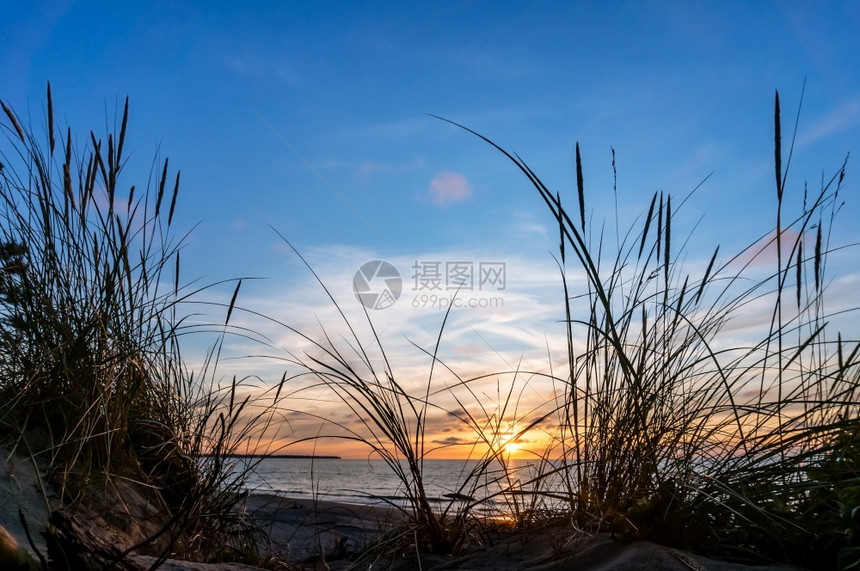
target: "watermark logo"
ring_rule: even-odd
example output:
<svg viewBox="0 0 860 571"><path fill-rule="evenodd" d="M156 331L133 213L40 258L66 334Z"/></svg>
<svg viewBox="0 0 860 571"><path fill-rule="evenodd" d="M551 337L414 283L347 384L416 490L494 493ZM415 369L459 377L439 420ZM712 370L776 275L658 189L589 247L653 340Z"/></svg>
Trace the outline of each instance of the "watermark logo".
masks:
<svg viewBox="0 0 860 571"><path fill-rule="evenodd" d="M385 309L392 306L400 297L402 290L402 278L397 268L385 260L373 260L362 265L355 273L353 283L355 295L360 302L368 309Z"/></svg>
<svg viewBox="0 0 860 571"><path fill-rule="evenodd" d="M500 297L486 297L487 292L500 292L506 290L507 284L506 263L496 261L482 261L478 262L457 260L451 261L415 260L411 267L411 277L413 297L411 304L413 308L433 308L443 310L449 307L484 308L504 308L504 300ZM368 309L385 309L394 305L403 293L403 280L397 268L385 260L375 260L363 264L354 275L353 286L356 297ZM477 297L463 296L467 292L481 292Z"/></svg>

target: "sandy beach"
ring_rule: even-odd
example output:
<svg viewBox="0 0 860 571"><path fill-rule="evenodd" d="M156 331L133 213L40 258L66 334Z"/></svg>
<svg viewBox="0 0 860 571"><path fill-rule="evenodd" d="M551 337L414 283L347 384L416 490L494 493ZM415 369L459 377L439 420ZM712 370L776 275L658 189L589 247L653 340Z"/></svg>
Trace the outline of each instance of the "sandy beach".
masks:
<svg viewBox="0 0 860 571"><path fill-rule="evenodd" d="M243 507L268 535L269 544L262 547L282 556L288 560L302 563L353 559L362 551L378 540L383 533L403 519L403 514L397 510L390 508L330 501L286 498L271 494L250 494Z"/></svg>
<svg viewBox="0 0 860 571"><path fill-rule="evenodd" d="M404 515L396 509L375 506L279 497L274 495L251 494L244 507L269 534L271 548L304 568L357 569L383 568L399 570L430 569L494 570L510 569L550 571L614 571L637 570L678 571L742 571L747 570L772 571L793 569L785 566L751 566L724 562L644 541L621 541L604 534L587 537L579 536L564 522L517 533L488 532L481 537L484 544L475 546L460 556L440 555L388 550L366 551L382 539L396 546L398 537L408 533L408 528L396 525Z"/></svg>

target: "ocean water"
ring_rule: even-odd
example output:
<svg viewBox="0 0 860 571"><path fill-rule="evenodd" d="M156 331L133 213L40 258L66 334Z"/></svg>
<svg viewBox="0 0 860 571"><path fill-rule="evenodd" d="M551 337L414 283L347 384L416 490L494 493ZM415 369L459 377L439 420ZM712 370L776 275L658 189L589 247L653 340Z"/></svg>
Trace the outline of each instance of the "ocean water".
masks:
<svg viewBox="0 0 860 571"><path fill-rule="evenodd" d="M383 460L287 458L266 458L257 461L247 480L247 488L252 492L273 493L293 498L313 498L350 503L370 504L389 503L405 506L406 500L403 484ZM531 461L509 460L505 471L497 462L478 478L468 478L469 473L477 465L475 461L453 460L424 460L424 477L425 491L433 506L441 511L456 500L451 494L462 494L481 501L477 509L489 513L508 513L512 501L528 502L534 487L528 483L537 470ZM543 480L540 489L547 491L557 485Z"/></svg>

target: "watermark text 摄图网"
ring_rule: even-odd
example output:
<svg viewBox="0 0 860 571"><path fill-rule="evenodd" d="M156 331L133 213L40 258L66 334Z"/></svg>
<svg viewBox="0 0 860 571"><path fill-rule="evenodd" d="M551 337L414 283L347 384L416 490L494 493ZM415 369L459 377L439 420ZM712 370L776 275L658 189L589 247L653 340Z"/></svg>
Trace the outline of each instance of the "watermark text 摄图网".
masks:
<svg viewBox="0 0 860 571"><path fill-rule="evenodd" d="M451 290L464 291L502 291L506 289L506 263L494 261L490 262L458 261L439 261L417 260L411 266L412 272L413 291L419 292L426 291L447 291Z"/></svg>

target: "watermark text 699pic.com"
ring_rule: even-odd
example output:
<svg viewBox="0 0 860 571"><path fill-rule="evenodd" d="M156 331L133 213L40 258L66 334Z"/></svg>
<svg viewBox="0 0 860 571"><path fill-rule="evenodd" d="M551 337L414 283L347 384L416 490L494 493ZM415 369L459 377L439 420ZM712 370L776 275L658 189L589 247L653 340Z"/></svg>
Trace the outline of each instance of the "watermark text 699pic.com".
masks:
<svg viewBox="0 0 860 571"><path fill-rule="evenodd" d="M441 296L434 294L421 294L419 295L414 295L411 302L412 307L445 310L450 307L459 308L500 308L504 307L504 298L500 297L474 297L464 298L453 295L449 296Z"/></svg>

